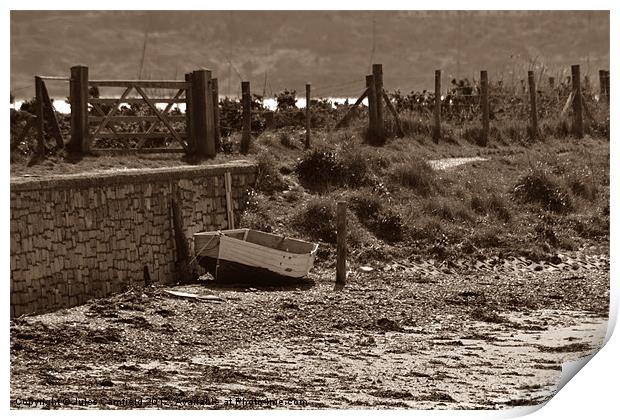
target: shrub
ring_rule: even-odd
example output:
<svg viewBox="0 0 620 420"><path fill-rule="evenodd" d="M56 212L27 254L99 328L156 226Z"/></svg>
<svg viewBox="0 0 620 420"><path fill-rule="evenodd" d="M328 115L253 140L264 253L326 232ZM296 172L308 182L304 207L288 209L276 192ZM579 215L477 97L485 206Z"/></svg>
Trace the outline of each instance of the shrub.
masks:
<svg viewBox="0 0 620 420"><path fill-rule="evenodd" d="M401 216L397 213L389 209L387 209L378 215L373 231L380 238L389 241L399 241L402 237L404 228Z"/></svg>
<svg viewBox="0 0 620 420"><path fill-rule="evenodd" d="M514 188L514 195L525 203L535 203L539 204L545 209L553 212L560 213L568 212L573 210L573 203L570 194L560 182L551 174L541 168L535 168L530 170L528 174L522 177L517 183Z"/></svg>
<svg viewBox="0 0 620 420"><path fill-rule="evenodd" d="M331 198L322 197L318 198L315 197L302 206L300 210L291 218L292 225L300 232L308 236L313 240L321 241L331 244L335 244L337 240L337 229L336 225L337 209L336 201ZM362 228L354 214L348 212L347 217L347 242L353 246L356 246L366 241L369 237L368 233Z"/></svg>
<svg viewBox="0 0 620 420"><path fill-rule="evenodd" d="M471 198L470 206L474 211L480 214L488 214L492 213L496 215L497 218L505 222L509 222L511 219L511 214L509 209L506 204L505 200L500 196L494 193L486 196L477 195Z"/></svg>
<svg viewBox="0 0 620 420"><path fill-rule="evenodd" d="M301 183L307 188L320 191L324 191L331 185L337 181L341 173L341 168L335 151L324 148L318 148L306 152L302 158L298 162L295 169Z"/></svg>
<svg viewBox="0 0 620 420"><path fill-rule="evenodd" d="M426 213L435 215L444 220L453 221L473 221L474 217L469 208L465 206L463 202L454 199L444 198L432 198L424 203L424 209Z"/></svg>
<svg viewBox="0 0 620 420"><path fill-rule="evenodd" d="M337 238L336 219L336 201L325 198L313 198L301 208L299 212L294 216L292 221L294 226L302 232L308 235L314 240L318 240L330 243L335 243Z"/></svg>
<svg viewBox="0 0 620 420"><path fill-rule="evenodd" d="M278 164L274 157L266 150L261 150L257 156L257 171L256 188L261 191L267 194L272 194L275 192L284 190L286 188L286 184L278 169Z"/></svg>
<svg viewBox="0 0 620 420"><path fill-rule="evenodd" d="M401 215L386 206L384 199L366 189L353 193L349 199L350 206L353 211L361 222L379 238L388 241L397 241L401 239L403 235L404 227Z"/></svg>
<svg viewBox="0 0 620 420"><path fill-rule="evenodd" d="M570 173L566 178L566 183L574 195L578 196L590 201L594 201L596 198L598 193L598 189L596 184L590 171L584 170L578 170Z"/></svg>
<svg viewBox="0 0 620 420"><path fill-rule="evenodd" d="M351 150L347 150L340 154L340 178L343 183L351 187L360 187L369 183L369 174L370 172L369 157L359 149L355 149Z"/></svg>
<svg viewBox="0 0 620 420"><path fill-rule="evenodd" d="M328 146L322 146L306 152L304 156L298 161L295 171L304 187L318 191L324 192L331 186L343 186L358 187L371 184L371 178L370 157L366 154L355 147L345 148L340 151Z"/></svg>
<svg viewBox="0 0 620 420"><path fill-rule="evenodd" d="M406 162L401 163L394 166L390 175L390 178L395 182L416 192L418 195L426 197L430 195L435 185L435 174L433 170L427 162L417 157Z"/></svg>
<svg viewBox="0 0 620 420"><path fill-rule="evenodd" d="M462 132L462 137L467 141L473 144L480 146L485 146L483 135L483 131L481 127L474 126L465 128Z"/></svg>

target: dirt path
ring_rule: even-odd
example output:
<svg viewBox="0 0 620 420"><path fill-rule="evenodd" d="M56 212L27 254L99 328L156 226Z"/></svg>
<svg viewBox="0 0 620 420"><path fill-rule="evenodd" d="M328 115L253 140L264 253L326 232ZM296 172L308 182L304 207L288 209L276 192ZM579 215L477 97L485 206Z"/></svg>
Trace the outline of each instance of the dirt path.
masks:
<svg viewBox="0 0 620 420"><path fill-rule="evenodd" d="M438 170L445 170L459 166L465 164L472 162L480 161L484 161L488 160L487 158L477 157L464 157L460 158L446 158L434 160L429 160L428 163L433 169Z"/></svg>
<svg viewBox="0 0 620 420"><path fill-rule="evenodd" d="M561 362L585 356L601 345L605 332L610 273L604 269L575 269L551 272L497 274L489 273L424 276L405 271L365 272L354 269L343 292L333 291L332 268L326 267L315 274L316 285L306 290L223 290L197 285L174 288L179 290L220 295L224 303L179 299L166 294L163 287L138 290L55 313L17 319L11 326L11 407L27 408L24 401L53 398L72 399L53 408L75 408L75 397L94 401L90 408L126 408L131 400L139 408L153 408L146 398L157 397L159 406L179 408L248 408L239 397L247 404L268 398L286 401L281 408L307 406L313 408L498 408L541 403L553 394L561 373Z"/></svg>

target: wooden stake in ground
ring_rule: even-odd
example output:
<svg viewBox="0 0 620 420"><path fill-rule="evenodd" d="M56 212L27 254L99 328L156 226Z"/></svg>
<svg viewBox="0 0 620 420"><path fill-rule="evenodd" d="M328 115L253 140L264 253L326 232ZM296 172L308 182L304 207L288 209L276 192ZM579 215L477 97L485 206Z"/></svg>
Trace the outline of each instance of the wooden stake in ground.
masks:
<svg viewBox="0 0 620 420"><path fill-rule="evenodd" d="M249 150L251 138L251 104L250 81L242 81L242 110L243 114L242 129L242 135L241 139L240 150L242 154L247 154Z"/></svg>
<svg viewBox="0 0 620 420"><path fill-rule="evenodd" d="M373 64L372 68L373 72L375 88L376 99L376 141L381 144L383 144L385 140L384 125L383 98L383 73L382 64Z"/></svg>
<svg viewBox="0 0 620 420"><path fill-rule="evenodd" d="M600 69L602 70L599 70L599 102L603 101L604 98L606 93L605 71L605 70Z"/></svg>
<svg viewBox="0 0 620 420"><path fill-rule="evenodd" d="M56 146L60 149L64 148L64 141L56 116L53 105L46 87L44 79L41 82L41 91L44 109L44 115L49 125L51 132L52 137L56 140Z"/></svg>
<svg viewBox="0 0 620 420"><path fill-rule="evenodd" d="M534 71L528 71L528 81L530 101L530 112L531 130L531 134L532 138L536 138L538 135L538 120L537 111L536 94L536 90L534 76Z"/></svg>
<svg viewBox="0 0 620 420"><path fill-rule="evenodd" d="M346 261L347 255L346 238L347 234L346 229L346 216L347 204L343 201L337 202L337 251L336 274L336 285L344 285L346 282Z"/></svg>
<svg viewBox="0 0 620 420"><path fill-rule="evenodd" d="M177 276L179 283L188 283L193 280L190 272L189 265L190 258L189 253L189 249L185 235L183 225L182 213L179 203L179 195L176 190L176 188L173 188L173 197L171 200L171 204L174 240L175 240L176 258L176 264Z"/></svg>
<svg viewBox="0 0 620 420"><path fill-rule="evenodd" d="M368 129L368 138L370 143L375 143L376 141L377 112L376 109L377 97L375 88L374 77L373 75L367 75L366 80L368 103L369 124Z"/></svg>
<svg viewBox="0 0 620 420"><path fill-rule="evenodd" d="M480 74L481 101L482 119L482 128L481 145L486 147L488 143L489 133L489 113L488 90L488 78L486 70L482 70Z"/></svg>
<svg viewBox="0 0 620 420"><path fill-rule="evenodd" d="M334 128L334 129L338 129L343 126L348 124L348 122L353 113L368 95L368 87L357 100L349 109L343 118L338 122Z"/></svg>
<svg viewBox="0 0 620 420"><path fill-rule="evenodd" d="M403 131L401 122L398 114L391 101L389 97L385 91L382 92L382 97L385 102L386 106L391 113L395 121L395 122L397 129L397 133L398 137L404 137L404 131Z"/></svg>
<svg viewBox="0 0 620 420"><path fill-rule="evenodd" d="M37 139L35 151L35 155L39 156L43 156L45 153L45 141L44 136L45 132L44 125L44 113L43 90L43 82L41 78L35 75L35 108L36 112L35 113L37 120Z"/></svg>
<svg viewBox="0 0 620 420"><path fill-rule="evenodd" d="M610 101L610 71L608 70L606 71L605 72L605 98L608 105L609 105Z"/></svg>
<svg viewBox="0 0 620 420"><path fill-rule="evenodd" d="M435 95L434 114L433 140L437 143L441 137L441 70L435 70Z"/></svg>
<svg viewBox="0 0 620 420"><path fill-rule="evenodd" d="M305 146L306 150L310 148L310 141L311 133L310 135L311 125L311 109L310 105L311 99L311 84L307 82L306 87L306 110L305 114L306 120Z"/></svg>
<svg viewBox="0 0 620 420"><path fill-rule="evenodd" d="M578 138L583 138L584 134L583 114L582 99L581 85L580 74L580 65L572 65L571 68L572 83L573 97L573 131L574 135Z"/></svg>
<svg viewBox="0 0 620 420"><path fill-rule="evenodd" d="M225 172L224 181L225 181L226 201L226 208L228 225L228 229L235 229L234 216L233 206L232 199L232 178L230 172Z"/></svg>

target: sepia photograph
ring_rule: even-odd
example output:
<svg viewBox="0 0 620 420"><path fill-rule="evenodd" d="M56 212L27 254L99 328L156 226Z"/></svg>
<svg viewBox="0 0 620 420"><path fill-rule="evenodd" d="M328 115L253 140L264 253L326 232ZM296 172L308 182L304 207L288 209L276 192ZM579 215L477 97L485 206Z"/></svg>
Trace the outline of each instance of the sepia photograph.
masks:
<svg viewBox="0 0 620 420"><path fill-rule="evenodd" d="M593 356L603 346L610 323L610 259L610 10L23 10L17 2L4 12L10 23L10 239L9 397L11 410L495 410L534 409L552 400L567 373L566 364Z"/></svg>

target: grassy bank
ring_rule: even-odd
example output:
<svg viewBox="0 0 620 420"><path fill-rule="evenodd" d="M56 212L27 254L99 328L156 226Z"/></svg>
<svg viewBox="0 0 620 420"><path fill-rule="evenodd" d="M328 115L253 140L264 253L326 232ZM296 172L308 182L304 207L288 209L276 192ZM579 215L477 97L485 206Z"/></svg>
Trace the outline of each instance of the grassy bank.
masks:
<svg viewBox="0 0 620 420"><path fill-rule="evenodd" d="M336 132L315 133L312 151L302 151L303 131L265 132L255 140L252 151L259 163L261 174L256 190L249 195L248 206L241 219L241 225L269 231L296 235L323 243L321 256L326 257L333 251L335 240L335 207L338 200L346 200L349 205L349 242L359 259L387 259L416 255L447 259L463 256L471 257L516 255L538 260L551 258L557 253L596 245L605 253L609 242L609 144L607 140L588 137L584 139L547 137L543 140L518 142L512 145L494 137L487 148L478 147L475 143L458 137L435 144L425 134L390 140L381 148L365 144L363 129L349 129ZM478 156L484 159L444 170L435 170L428 164L429 159Z"/></svg>

